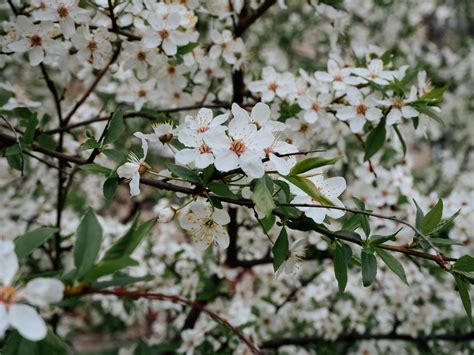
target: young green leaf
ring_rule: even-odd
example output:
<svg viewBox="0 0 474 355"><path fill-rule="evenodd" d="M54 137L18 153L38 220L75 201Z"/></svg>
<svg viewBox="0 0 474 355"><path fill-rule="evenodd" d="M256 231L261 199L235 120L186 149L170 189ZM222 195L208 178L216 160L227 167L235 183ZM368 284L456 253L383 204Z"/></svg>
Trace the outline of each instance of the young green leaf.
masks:
<svg viewBox="0 0 474 355"><path fill-rule="evenodd" d="M369 160L377 151L381 149L385 142L386 136L385 121L383 118L378 125L369 133L365 146L365 150L364 161Z"/></svg>
<svg viewBox="0 0 474 355"><path fill-rule="evenodd" d="M185 167L173 164L168 164L167 167L168 169L172 174L173 175L177 177L193 183L200 183L201 181L199 177L196 172L192 170Z"/></svg>
<svg viewBox="0 0 474 355"><path fill-rule="evenodd" d="M469 283L461 277L455 274L453 274L460 297L471 325L473 325L472 311L472 307L471 300L469 292Z"/></svg>
<svg viewBox="0 0 474 355"><path fill-rule="evenodd" d="M405 272L403 266L393 255L386 251L380 248L376 248L376 252L391 271L395 273L404 283L408 285L408 283Z"/></svg>
<svg viewBox="0 0 474 355"><path fill-rule="evenodd" d="M27 257L32 252L37 248L44 243L57 232L57 228L42 227L28 232L20 236L14 240L15 246L15 251L19 259L23 259Z"/></svg>
<svg viewBox="0 0 474 355"><path fill-rule="evenodd" d="M106 179L103 185L103 191L104 197L108 200L112 200L115 195L119 182L119 181L118 177L114 176L111 177L107 179Z"/></svg>
<svg viewBox="0 0 474 355"><path fill-rule="evenodd" d="M474 257L468 256L470 255L465 255L458 259L453 266L453 269L457 271L466 272L474 272Z"/></svg>
<svg viewBox="0 0 474 355"><path fill-rule="evenodd" d="M441 220L443 209L443 203L441 199L439 199L437 203L426 215L423 220L423 222L421 225L421 232L425 234L429 233L437 227Z"/></svg>
<svg viewBox="0 0 474 355"><path fill-rule="evenodd" d="M274 271L277 271L287 258L289 249L289 245L288 236L285 228L283 228L280 233L272 249L273 257L273 263Z"/></svg>
<svg viewBox="0 0 474 355"><path fill-rule="evenodd" d="M102 240L102 228L97 219L92 209L89 208L84 215L76 232L76 243L74 249L74 264L77 270L77 277L81 277L93 267L100 249L100 247Z"/></svg>
<svg viewBox="0 0 474 355"><path fill-rule="evenodd" d="M376 258L372 252L371 254L368 250L363 249L361 253L361 258L362 276L364 288L370 286L375 280L377 272L377 263Z"/></svg>
<svg viewBox="0 0 474 355"><path fill-rule="evenodd" d="M334 252L334 268L335 276L338 282L339 293L343 293L346 287L348 278L348 264L351 259L352 255L352 250L348 246L344 244L341 246L337 243Z"/></svg>
<svg viewBox="0 0 474 355"><path fill-rule="evenodd" d="M271 215L275 205L272 194L273 187L273 183L271 179L267 176L263 176L263 177L257 180L252 194L252 199L255 204L259 210L263 211L267 217Z"/></svg>
<svg viewBox="0 0 474 355"><path fill-rule="evenodd" d="M117 259L130 255L138 246L148 234L151 230L155 223L156 219L149 220L141 225L137 227L138 217L136 217L132 225L125 235L115 242L111 247L105 254L102 261Z"/></svg>
<svg viewBox="0 0 474 355"><path fill-rule="evenodd" d="M106 132L104 140L104 144L110 144L115 142L120 137L123 132L125 128L123 120L123 112L122 108L119 107L113 114Z"/></svg>
<svg viewBox="0 0 474 355"><path fill-rule="evenodd" d="M136 266L138 265L138 262L129 256L124 256L118 259L108 260L102 261L96 265L95 265L84 275L83 280L88 281L94 281L104 276L113 274L127 267Z"/></svg>
<svg viewBox="0 0 474 355"><path fill-rule="evenodd" d="M212 182L207 185L207 187L210 191L219 196L230 198L236 198L236 195L231 191L227 185L222 183Z"/></svg>
<svg viewBox="0 0 474 355"><path fill-rule="evenodd" d="M80 165L79 167L80 169L87 172L91 172L106 175L108 175L113 171L110 169L94 163L90 163L92 164L88 164Z"/></svg>
<svg viewBox="0 0 474 355"><path fill-rule="evenodd" d="M290 171L289 175L298 175L306 172L310 170L324 166L329 165L335 164L340 158L339 157L331 159L327 159L318 157L311 157L300 161L294 165L294 166Z"/></svg>
<svg viewBox="0 0 474 355"><path fill-rule="evenodd" d="M416 200L413 199L413 201L415 205L417 210L416 213L416 220L415 222L416 228L420 229L423 223L424 217L424 213L416 201Z"/></svg>

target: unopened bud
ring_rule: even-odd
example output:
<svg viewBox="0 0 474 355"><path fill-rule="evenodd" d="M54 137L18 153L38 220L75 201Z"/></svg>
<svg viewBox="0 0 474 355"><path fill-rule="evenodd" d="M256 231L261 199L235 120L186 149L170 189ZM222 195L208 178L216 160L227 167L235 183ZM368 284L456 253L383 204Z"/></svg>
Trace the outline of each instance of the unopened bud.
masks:
<svg viewBox="0 0 474 355"><path fill-rule="evenodd" d="M172 207L167 207L162 209L158 212L158 216L157 221L160 223L167 223L173 220L173 219L176 214L176 209L175 209Z"/></svg>

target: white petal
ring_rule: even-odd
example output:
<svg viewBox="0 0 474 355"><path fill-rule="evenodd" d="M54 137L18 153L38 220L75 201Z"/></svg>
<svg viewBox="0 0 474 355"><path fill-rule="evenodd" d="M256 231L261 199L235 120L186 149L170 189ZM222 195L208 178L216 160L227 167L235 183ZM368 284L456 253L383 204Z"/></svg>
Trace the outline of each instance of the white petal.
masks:
<svg viewBox="0 0 474 355"><path fill-rule="evenodd" d="M388 113L387 118L387 125L392 125L400 121L402 116L400 111L401 110L392 108L390 112Z"/></svg>
<svg viewBox="0 0 474 355"><path fill-rule="evenodd" d="M339 119L344 121L347 120L351 119L357 116L357 113L355 108L353 107L343 107L339 109L338 109L336 113L336 117Z"/></svg>
<svg viewBox="0 0 474 355"><path fill-rule="evenodd" d="M345 179L342 177L334 177L324 180L324 182L323 186L321 189L321 193L325 196L329 198L337 197L342 194L342 192L346 189L347 185Z"/></svg>
<svg viewBox="0 0 474 355"><path fill-rule="evenodd" d="M44 53L43 48L39 46L34 46L29 52L29 60L31 65L34 66L38 65L43 61L44 57Z"/></svg>
<svg viewBox="0 0 474 355"><path fill-rule="evenodd" d="M240 121L236 121L238 122L248 122L250 121L250 117L247 111L242 108L238 105L239 104L234 103L232 105L231 111L234 117Z"/></svg>
<svg viewBox="0 0 474 355"><path fill-rule="evenodd" d="M403 106L401 110L402 114L403 117L407 118L411 118L419 116L419 114L417 110L410 106Z"/></svg>
<svg viewBox="0 0 474 355"><path fill-rule="evenodd" d="M280 174L285 176L288 175L291 169L287 162L284 158L278 157L277 156L273 154L269 154L269 159L273 165L274 169Z"/></svg>
<svg viewBox="0 0 474 355"><path fill-rule="evenodd" d="M225 210L221 209L215 209L212 215L212 219L217 223L220 225L225 225L229 223L230 223L230 217L228 213Z"/></svg>
<svg viewBox="0 0 474 355"><path fill-rule="evenodd" d="M4 241L0 240L0 284L7 285L11 285L14 277L17 271L18 271L19 265L17 257L15 253L13 245L14 245L12 241Z"/></svg>
<svg viewBox="0 0 474 355"><path fill-rule="evenodd" d="M140 187L139 189L140 183L140 175L137 171L136 175L131 179L129 186L130 184L130 195L132 196L136 196L140 194Z"/></svg>
<svg viewBox="0 0 474 355"><path fill-rule="evenodd" d="M118 176L121 178L131 179L132 178L138 173L139 165L135 163L127 162L118 168L117 171Z"/></svg>
<svg viewBox="0 0 474 355"><path fill-rule="evenodd" d="M13 328L17 329L21 336L29 340L34 341L38 341L45 338L47 333L47 329L46 325L44 321L33 307L27 305L21 304L13 304L10 308L8 314L8 320L10 324Z"/></svg>
<svg viewBox="0 0 474 355"><path fill-rule="evenodd" d="M374 121L382 117L382 112L380 109L373 107L371 107L366 111L365 116L369 121Z"/></svg>
<svg viewBox="0 0 474 355"><path fill-rule="evenodd" d="M352 132L357 133L361 132L365 123L365 118L362 116L358 116L351 120L350 121L350 127Z"/></svg>
<svg viewBox="0 0 474 355"><path fill-rule="evenodd" d="M8 46L8 49L14 52L18 52L21 53L26 52L30 47L30 43L25 39L23 39L18 41L10 43Z"/></svg>
<svg viewBox="0 0 474 355"><path fill-rule="evenodd" d="M269 106L263 103L259 102L253 108L251 112L251 118L252 120L261 124L266 121L270 118L270 114L271 112Z"/></svg>
<svg viewBox="0 0 474 355"><path fill-rule="evenodd" d="M326 215L326 213L327 209L323 208L309 208L305 213L306 216L312 219L315 223L319 224L323 222Z"/></svg>
<svg viewBox="0 0 474 355"><path fill-rule="evenodd" d="M171 41L172 40L168 38L164 40L162 44L163 49L167 55L172 56L176 54L177 52L177 47L175 43Z"/></svg>
<svg viewBox="0 0 474 355"><path fill-rule="evenodd" d="M183 165L185 165L189 164L195 160L197 155L195 150L191 149L183 149L179 151L178 151L175 156L176 163Z"/></svg>
<svg viewBox="0 0 474 355"><path fill-rule="evenodd" d="M251 153L246 153L240 156L240 165L242 169L249 177L254 178L259 178L263 176L265 172L263 163L258 155Z"/></svg>
<svg viewBox="0 0 474 355"><path fill-rule="evenodd" d="M238 167L239 165L239 159L237 155L232 151L228 149L227 150L223 150L219 152L216 152L215 166L217 170L225 172L232 170Z"/></svg>
<svg viewBox="0 0 474 355"><path fill-rule="evenodd" d="M39 277L34 279L30 281L22 291L21 294L28 302L34 305L41 306L45 306L49 304L56 303L63 299L64 291L64 284L60 281L56 279L52 278L43 278Z"/></svg>

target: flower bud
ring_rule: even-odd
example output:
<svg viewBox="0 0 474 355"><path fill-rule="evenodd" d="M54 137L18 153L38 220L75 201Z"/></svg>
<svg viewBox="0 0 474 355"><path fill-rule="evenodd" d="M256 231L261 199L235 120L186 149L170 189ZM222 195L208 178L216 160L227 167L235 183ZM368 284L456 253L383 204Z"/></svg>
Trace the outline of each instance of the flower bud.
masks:
<svg viewBox="0 0 474 355"><path fill-rule="evenodd" d="M172 207L167 207L162 209L158 212L158 216L157 221L160 223L167 223L173 220L173 219L176 214L176 209L175 209Z"/></svg>
<svg viewBox="0 0 474 355"><path fill-rule="evenodd" d="M150 165L145 162L141 162L143 163L140 163L138 171L140 175L142 175L146 173L151 169Z"/></svg>

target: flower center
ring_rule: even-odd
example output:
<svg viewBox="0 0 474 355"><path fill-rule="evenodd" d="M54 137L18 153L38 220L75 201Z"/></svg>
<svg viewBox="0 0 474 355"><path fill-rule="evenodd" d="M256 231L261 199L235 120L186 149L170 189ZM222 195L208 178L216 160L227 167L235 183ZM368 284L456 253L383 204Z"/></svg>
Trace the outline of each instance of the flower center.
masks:
<svg viewBox="0 0 474 355"><path fill-rule="evenodd" d="M205 221L203 225L209 229L210 229L217 225L212 219L209 219Z"/></svg>
<svg viewBox="0 0 474 355"><path fill-rule="evenodd" d="M147 95L147 94L146 90L142 89L138 91L138 97L146 97Z"/></svg>
<svg viewBox="0 0 474 355"><path fill-rule="evenodd" d="M368 107L364 104L360 104L356 106L356 111L358 115L365 115L365 114L368 109Z"/></svg>
<svg viewBox="0 0 474 355"><path fill-rule="evenodd" d="M206 76L208 76L208 77L212 76L213 72L214 71L210 68L207 68L205 71Z"/></svg>
<svg viewBox="0 0 474 355"><path fill-rule="evenodd" d="M173 95L174 98L178 100L181 98L181 94L178 92L174 92Z"/></svg>
<svg viewBox="0 0 474 355"><path fill-rule="evenodd" d="M168 38L170 35L169 31L165 29L164 29L159 32L159 33L161 37L163 40Z"/></svg>
<svg viewBox="0 0 474 355"><path fill-rule="evenodd" d="M341 76L339 75L335 75L334 77L334 81L342 82L341 81L343 80Z"/></svg>
<svg viewBox="0 0 474 355"><path fill-rule="evenodd" d="M244 141L240 139L232 141L230 149L235 152L239 156L244 153L246 149Z"/></svg>
<svg viewBox="0 0 474 355"><path fill-rule="evenodd" d="M268 89L271 91L276 92L277 88L278 88L278 84L277 84L273 82L268 85Z"/></svg>
<svg viewBox="0 0 474 355"><path fill-rule="evenodd" d="M197 130L198 133L203 133L207 132L209 128L206 126L200 126Z"/></svg>
<svg viewBox="0 0 474 355"><path fill-rule="evenodd" d="M309 127L309 125L305 123L303 123L300 125L299 132L304 133L306 133L308 131Z"/></svg>
<svg viewBox="0 0 474 355"><path fill-rule="evenodd" d="M146 53L142 51L141 51L137 53L137 60L140 61L145 61L146 59Z"/></svg>
<svg viewBox="0 0 474 355"><path fill-rule="evenodd" d="M7 285L8 286L0 287L0 303L3 303L8 305L14 303L16 299L16 289L12 287Z"/></svg>
<svg viewBox="0 0 474 355"><path fill-rule="evenodd" d="M162 143L166 143L170 142L173 138L173 134L171 133L167 133L159 137L159 139Z"/></svg>
<svg viewBox="0 0 474 355"><path fill-rule="evenodd" d="M88 43L87 48L92 52L93 52L97 50L98 46L96 41L95 40L92 40Z"/></svg>
<svg viewBox="0 0 474 355"><path fill-rule="evenodd" d="M41 36L37 34L33 34L29 39L30 40L31 46L41 46L42 42L42 38Z"/></svg>
<svg viewBox="0 0 474 355"><path fill-rule="evenodd" d="M172 66L168 66L168 74L173 75L176 73L176 67Z"/></svg>
<svg viewBox="0 0 474 355"><path fill-rule="evenodd" d="M321 106L319 103L316 102L312 104L312 110L316 111L317 112L320 110Z"/></svg>
<svg viewBox="0 0 474 355"><path fill-rule="evenodd" d="M404 106L404 102L401 100L395 100L392 105L393 108L400 109Z"/></svg>
<svg viewBox="0 0 474 355"><path fill-rule="evenodd" d="M57 9L57 14L58 12L59 17L64 18L68 16L69 14L69 8L64 4L60 4Z"/></svg>
<svg viewBox="0 0 474 355"><path fill-rule="evenodd" d="M140 175L142 175L148 172L149 171L151 167L146 163L145 162L141 162L139 165L139 167L138 171Z"/></svg>
<svg viewBox="0 0 474 355"><path fill-rule="evenodd" d="M206 144L202 144L199 148L199 152L202 154L211 153L212 151L212 149L207 145Z"/></svg>

